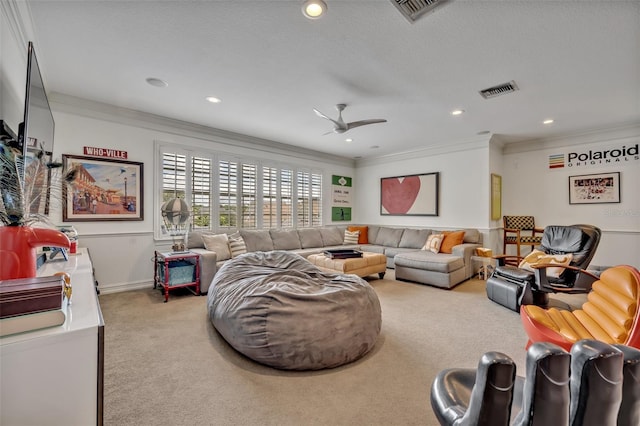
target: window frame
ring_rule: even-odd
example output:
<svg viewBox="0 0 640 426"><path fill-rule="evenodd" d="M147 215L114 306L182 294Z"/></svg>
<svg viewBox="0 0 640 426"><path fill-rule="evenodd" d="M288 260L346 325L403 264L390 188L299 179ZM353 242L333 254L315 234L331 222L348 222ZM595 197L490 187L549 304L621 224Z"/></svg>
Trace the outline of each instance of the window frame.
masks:
<svg viewBox="0 0 640 426"><path fill-rule="evenodd" d="M190 219L192 229L215 232L232 232L239 228L251 229L298 228L323 225L323 190L324 170L301 166L284 162L263 160L235 155L223 152L168 143L157 142L154 168L157 186L154 192L154 239L159 240L169 240L176 237L166 231L160 212L167 179L165 175L164 159L166 154L185 155L185 180L184 199L194 212L194 199L206 200L206 196L195 197L196 175L194 169L194 159L200 161L209 160L209 211L200 215L209 217L208 226L193 226L193 213ZM227 163L236 163L235 184L235 195L228 198L235 206L235 221L229 216L228 226L221 225L222 204L221 192L223 188L221 180L221 165ZM276 175L275 207L275 219L265 224L264 209L264 189L265 169ZM308 176L309 188L305 202L309 208L303 217L298 214L298 201L300 197L298 190L298 179L300 175ZM202 187L207 178L200 173L198 177ZM314 193L312 182L319 182ZM246 217L243 212L248 205L249 212ZM198 205L200 209L205 207Z"/></svg>

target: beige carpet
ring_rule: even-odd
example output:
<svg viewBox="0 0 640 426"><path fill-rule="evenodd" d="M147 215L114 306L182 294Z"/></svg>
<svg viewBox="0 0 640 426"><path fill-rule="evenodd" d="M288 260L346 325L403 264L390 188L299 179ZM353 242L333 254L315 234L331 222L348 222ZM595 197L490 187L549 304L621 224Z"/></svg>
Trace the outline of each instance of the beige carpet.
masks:
<svg viewBox="0 0 640 426"><path fill-rule="evenodd" d="M206 298L176 291L166 304L159 290L143 290L99 296L105 320L105 375L104 418L107 425L438 425L429 403L430 385L437 372L448 367L474 367L482 353L492 350L502 351L512 357L518 365L518 374L523 375L526 337L521 326L519 315L488 300L485 295L484 281L470 280L449 291L395 280L391 269L384 280L369 279L380 299L383 319L382 332L374 349L359 361L334 369L311 372L285 372L260 365L235 352L217 333L209 321L206 312Z"/></svg>

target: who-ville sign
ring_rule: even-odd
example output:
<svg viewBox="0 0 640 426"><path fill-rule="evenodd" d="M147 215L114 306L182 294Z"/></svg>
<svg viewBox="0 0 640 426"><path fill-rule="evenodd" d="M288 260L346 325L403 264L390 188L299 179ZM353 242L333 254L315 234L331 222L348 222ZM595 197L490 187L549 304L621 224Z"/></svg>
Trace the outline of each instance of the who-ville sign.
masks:
<svg viewBox="0 0 640 426"><path fill-rule="evenodd" d="M613 165L622 165L631 162L640 161L639 148L639 144L631 146L624 145L611 149L597 150L579 151L549 155L549 169L560 169L566 167L570 167L575 168L580 167L601 166L610 164Z"/></svg>

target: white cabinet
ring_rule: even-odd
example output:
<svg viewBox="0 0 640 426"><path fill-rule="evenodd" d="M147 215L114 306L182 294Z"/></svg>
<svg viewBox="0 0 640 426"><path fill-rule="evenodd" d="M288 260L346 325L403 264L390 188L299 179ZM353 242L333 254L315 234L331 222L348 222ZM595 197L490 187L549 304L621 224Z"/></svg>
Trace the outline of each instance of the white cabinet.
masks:
<svg viewBox="0 0 640 426"><path fill-rule="evenodd" d="M82 248L77 254L69 256L69 261L49 261L39 269L38 275L47 276L59 271L70 273L73 292L72 303L68 306L66 322L61 326L54 327L0 338L0 423L4 426L32 424L55 424L78 425L102 424L104 345L104 323L97 298L92 263L87 249Z"/></svg>

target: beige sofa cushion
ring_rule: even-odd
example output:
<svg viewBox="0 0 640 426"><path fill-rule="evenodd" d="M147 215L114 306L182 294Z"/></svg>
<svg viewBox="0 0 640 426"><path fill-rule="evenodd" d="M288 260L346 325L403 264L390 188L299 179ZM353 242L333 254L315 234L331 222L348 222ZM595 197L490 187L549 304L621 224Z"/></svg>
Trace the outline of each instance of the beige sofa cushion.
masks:
<svg viewBox="0 0 640 426"><path fill-rule="evenodd" d="M306 228L302 229L298 229L297 231L300 238L300 242L303 248L311 248L322 247L323 243L321 235L320 230L315 228Z"/></svg>
<svg viewBox="0 0 640 426"><path fill-rule="evenodd" d="M298 234L296 230L271 229L269 231L273 244L275 250L291 250L300 249L301 246Z"/></svg>
<svg viewBox="0 0 640 426"><path fill-rule="evenodd" d="M403 233L400 241L398 247L403 248L413 248L418 249L422 248L425 244L429 235L431 234L431 230L427 229L412 229L406 228Z"/></svg>
<svg viewBox="0 0 640 426"><path fill-rule="evenodd" d="M244 240L248 252L255 251L270 251L274 250L272 239L270 234L268 230L252 230L240 229L240 234Z"/></svg>
<svg viewBox="0 0 640 426"><path fill-rule="evenodd" d="M202 239L207 250L216 252L217 257L217 261L227 260L231 258L231 253L229 247L227 234L202 234Z"/></svg>

